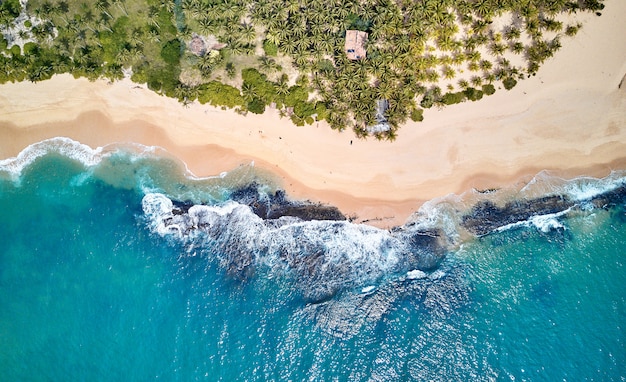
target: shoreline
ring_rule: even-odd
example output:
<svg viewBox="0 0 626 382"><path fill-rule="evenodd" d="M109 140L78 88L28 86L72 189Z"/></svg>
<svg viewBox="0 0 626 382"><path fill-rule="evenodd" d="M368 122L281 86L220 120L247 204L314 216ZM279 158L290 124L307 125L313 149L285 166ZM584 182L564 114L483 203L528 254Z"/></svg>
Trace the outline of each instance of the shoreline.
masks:
<svg viewBox="0 0 626 382"><path fill-rule="evenodd" d="M0 159L14 157L28 145L57 136L65 136L95 148L124 142L161 147L183 162L191 173L199 177L210 176L255 162L255 167L273 174L290 197L332 204L348 215L358 215L357 221L369 220L368 224L385 227L401 224L426 201L452 194L462 194L472 189L517 188L545 169L554 175L569 178L584 176L604 177L616 169L626 169L626 88L617 89L626 73L626 46L615 36L626 35L622 15L626 13L626 2L608 0L602 16L591 18L574 38L566 40L553 58L545 63L535 77L521 81L510 92L502 89L480 101L449 106L442 110L426 109L424 122L407 124L401 128L396 142L361 141L351 132L336 133L323 123L298 128L271 110L262 115L240 116L233 112L195 103L186 108L174 100L157 95L143 86L124 80L110 84L105 81L92 82L63 75L38 83L12 83L0 85Z"/></svg>

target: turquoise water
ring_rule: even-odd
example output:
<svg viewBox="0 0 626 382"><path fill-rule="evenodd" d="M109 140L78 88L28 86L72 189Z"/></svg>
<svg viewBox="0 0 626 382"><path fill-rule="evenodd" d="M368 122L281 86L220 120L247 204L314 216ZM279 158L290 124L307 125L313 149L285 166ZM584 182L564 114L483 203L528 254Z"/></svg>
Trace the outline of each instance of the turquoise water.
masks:
<svg viewBox="0 0 626 382"><path fill-rule="evenodd" d="M73 154L54 152L21 162L24 168L6 160L0 186L0 381L79 380L203 380L478 381L482 380L573 381L617 381L626 379L626 275L624 265L626 242L626 214L624 208L575 210L558 219L557 228L542 230L529 224L470 240L454 247L435 265L410 273L415 262L404 262L402 236L352 224L287 222L272 228L228 200L233 184L251 179L249 174L205 180L185 179L175 163L149 155L89 152L77 147ZM216 219L207 231L190 235L165 230L148 207L151 195L207 202ZM240 256L248 254L255 267L233 272L233 250ZM300 261L318 255L321 247L330 261L299 267ZM314 268L330 267L331 273Z"/></svg>

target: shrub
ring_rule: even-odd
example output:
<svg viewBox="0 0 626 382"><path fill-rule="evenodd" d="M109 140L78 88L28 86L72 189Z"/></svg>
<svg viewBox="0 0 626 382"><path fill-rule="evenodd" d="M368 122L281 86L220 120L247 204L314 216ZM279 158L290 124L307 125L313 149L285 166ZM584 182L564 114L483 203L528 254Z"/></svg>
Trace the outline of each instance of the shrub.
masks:
<svg viewBox="0 0 626 382"><path fill-rule="evenodd" d="M270 103L278 98L276 92L275 87L273 82L269 81L265 75L261 73L257 70L253 68L247 68L242 70L242 78L245 84L249 85L254 91L258 98L262 100L266 103Z"/></svg>
<svg viewBox="0 0 626 382"><path fill-rule="evenodd" d="M335 68L330 60L326 59L321 59L323 60L318 61L317 65L320 72L331 72L335 70Z"/></svg>
<svg viewBox="0 0 626 382"><path fill-rule="evenodd" d="M20 0L5 0L0 3L0 10L2 10L12 19L18 17L21 12L22 7L19 1Z"/></svg>
<svg viewBox="0 0 626 382"><path fill-rule="evenodd" d="M258 98L253 98L247 105L247 110L253 113L258 114L262 114L265 110L265 105L266 105L264 101Z"/></svg>
<svg viewBox="0 0 626 382"><path fill-rule="evenodd" d="M245 104L243 98L240 93L239 89L222 83L217 81L213 81L202 85L198 89L198 101L203 104L208 103L215 106L225 106L229 108L233 108L237 106L242 106Z"/></svg>
<svg viewBox="0 0 626 382"><path fill-rule="evenodd" d="M263 44L263 49L266 55L269 56L277 56L278 50L278 49L277 45L270 41L264 39Z"/></svg>
<svg viewBox="0 0 626 382"><path fill-rule="evenodd" d="M23 47L24 55L35 55L38 53L38 49L39 49L36 43L32 42L26 42Z"/></svg>
<svg viewBox="0 0 626 382"><path fill-rule="evenodd" d="M164 61L169 64L174 65L179 63L180 58L182 54L182 46L181 42L177 39L173 39L164 44L161 50L160 54Z"/></svg>
<svg viewBox="0 0 626 382"><path fill-rule="evenodd" d="M306 88L296 85L289 88L289 93L285 96L284 101L285 105L293 107L297 105L297 104L307 102L309 94Z"/></svg>
<svg viewBox="0 0 626 382"><path fill-rule="evenodd" d="M293 124L297 126L304 126L305 122L303 119L294 114L290 116L290 118Z"/></svg>
<svg viewBox="0 0 626 382"><path fill-rule="evenodd" d="M423 112L424 110L420 108L417 108L413 109L410 115L411 120L415 122L419 122L423 121L424 117L423 116Z"/></svg>
<svg viewBox="0 0 626 382"><path fill-rule="evenodd" d="M464 101L466 97L464 93L462 92L458 92L454 93L450 92L445 94L444 95L441 100L447 105L457 104Z"/></svg>
<svg viewBox="0 0 626 382"><path fill-rule="evenodd" d="M491 95L495 93L495 87L491 84L486 84L482 86L482 91L487 95Z"/></svg>
<svg viewBox="0 0 626 382"><path fill-rule="evenodd" d="M440 98L441 93L441 89L438 87L433 87L425 92L422 101L420 102L420 106L424 108L431 108L436 101Z"/></svg>
<svg viewBox="0 0 626 382"><path fill-rule="evenodd" d="M294 106L294 114L303 119L310 117L316 112L315 104L310 102L297 102Z"/></svg>
<svg viewBox="0 0 626 382"><path fill-rule="evenodd" d="M30 20L26 20L24 23L24 26L27 28L31 28L32 26L32 22Z"/></svg>
<svg viewBox="0 0 626 382"><path fill-rule="evenodd" d="M474 101L480 100L483 96L483 91L475 89L475 88L470 87L464 90L465 97L466 96L469 100Z"/></svg>
<svg viewBox="0 0 626 382"><path fill-rule="evenodd" d="M328 111L326 105L322 102L317 102L315 106L316 120L319 121L326 119L328 115Z"/></svg>
<svg viewBox="0 0 626 382"><path fill-rule="evenodd" d="M506 90L509 90L513 88L517 83L517 82L514 78L510 77L506 77L502 82Z"/></svg>
<svg viewBox="0 0 626 382"><path fill-rule="evenodd" d="M21 55L21 49L19 45L13 45L10 50L12 55L16 57Z"/></svg>

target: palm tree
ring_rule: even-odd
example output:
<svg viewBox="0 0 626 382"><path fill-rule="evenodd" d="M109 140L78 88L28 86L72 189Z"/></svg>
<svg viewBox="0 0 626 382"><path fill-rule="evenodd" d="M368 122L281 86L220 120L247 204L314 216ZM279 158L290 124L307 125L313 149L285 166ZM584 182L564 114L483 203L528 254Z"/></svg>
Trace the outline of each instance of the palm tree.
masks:
<svg viewBox="0 0 626 382"><path fill-rule="evenodd" d="M37 16L43 19L49 19L51 15L55 12L55 8L50 1L46 0L40 5L41 6L34 11L37 15Z"/></svg>
<svg viewBox="0 0 626 382"><path fill-rule="evenodd" d="M516 54L521 54L523 51L524 53L524 47L523 43L519 42L516 42L510 46L511 51Z"/></svg>
<svg viewBox="0 0 626 382"><path fill-rule="evenodd" d="M200 57L197 63L197 66L200 71L204 77L210 77L214 64L212 57L208 54L203 55L205 56Z"/></svg>
<svg viewBox="0 0 626 382"><path fill-rule="evenodd" d="M234 2L227 0L220 5L221 10L223 14L226 18L231 18L237 16L241 11L239 7Z"/></svg>
<svg viewBox="0 0 626 382"><path fill-rule="evenodd" d="M212 20L208 18L201 18L198 22L198 30L200 34L207 35L211 34L215 31L215 27L213 24Z"/></svg>
<svg viewBox="0 0 626 382"><path fill-rule="evenodd" d="M59 14L65 15L66 14L69 12L69 5L67 1L66 0L62 0L58 2L56 8L56 12Z"/></svg>
<svg viewBox="0 0 626 382"><path fill-rule="evenodd" d="M251 41L255 39L256 38L256 34L255 30L253 26L249 24L244 24L239 28L241 28L241 32L242 38L246 41Z"/></svg>
<svg viewBox="0 0 626 382"><path fill-rule="evenodd" d="M232 55L240 55L245 54L246 51L244 47L241 43L237 41L233 41L232 43L228 44L228 48L230 51Z"/></svg>
<svg viewBox="0 0 626 382"><path fill-rule="evenodd" d="M446 79L450 79L454 78L456 73L454 69L451 67L446 65L446 66L443 67L442 72L442 73Z"/></svg>
<svg viewBox="0 0 626 382"><path fill-rule="evenodd" d="M260 59L261 64L260 65L261 69L262 69L268 72L274 72L277 68L277 66L276 61L266 56L261 56Z"/></svg>
<svg viewBox="0 0 626 382"><path fill-rule="evenodd" d="M114 5L115 5L123 12L125 16L128 16L128 13L126 9L124 0L113 0Z"/></svg>
<svg viewBox="0 0 626 382"><path fill-rule="evenodd" d="M267 41L268 41L278 46L280 44L281 40L278 34L277 33L269 32L267 32L265 37Z"/></svg>
<svg viewBox="0 0 626 382"><path fill-rule="evenodd" d="M470 61L468 64L468 70L473 71L478 71L480 67L478 63L479 62L474 61Z"/></svg>
<svg viewBox="0 0 626 382"><path fill-rule="evenodd" d="M244 82L242 85L241 92L243 97L245 101L249 102L256 98L257 96L256 90L255 90L253 86L248 83Z"/></svg>
<svg viewBox="0 0 626 382"><path fill-rule="evenodd" d="M473 76L470 81L473 86L478 87L482 85L482 78L479 76Z"/></svg>
<svg viewBox="0 0 626 382"><path fill-rule="evenodd" d="M489 0L481 0L475 4L474 9L477 15L484 19L489 17L492 13L492 6Z"/></svg>
<svg viewBox="0 0 626 382"><path fill-rule="evenodd" d="M286 74L283 74L279 79L276 85L276 92L280 95L285 95L289 93L289 91L288 78Z"/></svg>
<svg viewBox="0 0 626 382"><path fill-rule="evenodd" d="M234 65L232 62L228 62L225 66L225 70L227 74L228 77L232 79L233 78L234 78L236 74L236 70Z"/></svg>
<svg viewBox="0 0 626 382"><path fill-rule="evenodd" d="M512 41L520 38L521 34L520 30L514 26L510 26L505 32L504 34L504 38L508 41Z"/></svg>
<svg viewBox="0 0 626 382"><path fill-rule="evenodd" d="M109 1L107 0L97 0L96 3L96 9L107 16L109 19L113 19L113 16L108 12L108 8L110 7Z"/></svg>
<svg viewBox="0 0 626 382"><path fill-rule="evenodd" d="M148 8L148 12L147 15L149 24L150 24L160 29L160 26L158 22L159 12L159 11L158 7L152 5Z"/></svg>
<svg viewBox="0 0 626 382"><path fill-rule="evenodd" d="M489 51L494 55L499 56L503 54L506 50L506 45L500 43L494 42L489 47Z"/></svg>

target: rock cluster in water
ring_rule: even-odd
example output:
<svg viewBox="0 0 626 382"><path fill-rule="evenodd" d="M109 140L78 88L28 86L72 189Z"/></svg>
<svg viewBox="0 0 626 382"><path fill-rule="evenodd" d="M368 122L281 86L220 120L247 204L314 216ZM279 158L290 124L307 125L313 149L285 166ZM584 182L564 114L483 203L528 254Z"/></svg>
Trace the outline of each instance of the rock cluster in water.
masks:
<svg viewBox="0 0 626 382"><path fill-rule="evenodd" d="M287 198L285 192L280 189L273 194L260 193L258 185L254 183L243 188L237 190L231 194L231 199L241 204L248 205L256 215L264 219L277 219L284 216L289 216L298 218L304 221L319 220L326 220L339 221L346 220L346 216L341 213L337 207L313 203L306 201L293 201Z"/></svg>
<svg viewBox="0 0 626 382"><path fill-rule="evenodd" d="M493 202L485 200L478 203L471 209L470 213L462 217L462 226L474 235L480 236L488 234L499 228L512 224L528 220L536 216L554 214L585 205L590 205L596 208L608 208L626 202L626 187L624 185L584 200L573 200L565 195L554 195L528 200L517 200L507 203L502 207L497 206Z"/></svg>
<svg viewBox="0 0 626 382"><path fill-rule="evenodd" d="M256 273L260 266L273 272L283 273L294 282L302 297L308 302L326 301L342 290L353 288L393 275L401 275L413 270L429 271L437 267L445 255L444 239L437 230L424 230L412 225L402 226L389 231L349 222L337 208L306 202L290 201L281 190L271 195L260 192L258 186L254 184L233 192L225 204L217 206L195 205L191 203L172 201L163 195L153 194L144 196L144 212L151 222L152 229L161 235L179 239L195 248L204 248L220 259L220 263L231 277L244 281Z"/></svg>

